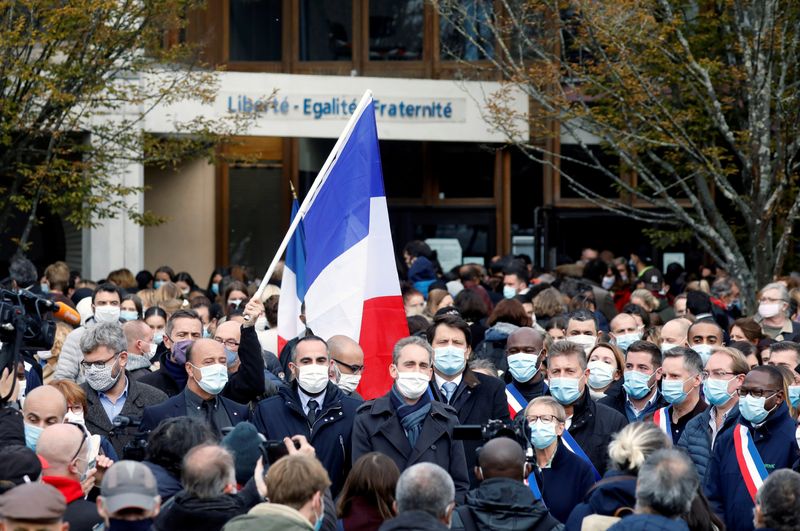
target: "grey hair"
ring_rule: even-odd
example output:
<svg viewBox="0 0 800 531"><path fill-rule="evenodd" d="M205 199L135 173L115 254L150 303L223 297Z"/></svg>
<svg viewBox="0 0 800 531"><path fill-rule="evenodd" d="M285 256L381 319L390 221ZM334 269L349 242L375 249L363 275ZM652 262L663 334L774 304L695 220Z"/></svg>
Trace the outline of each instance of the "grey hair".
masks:
<svg viewBox="0 0 800 531"><path fill-rule="evenodd" d="M697 352L690 348L682 347L676 347L669 350L663 354L662 364L663 366L663 361L669 358L683 358L683 365L691 374L701 374L704 368L703 360Z"/></svg>
<svg viewBox="0 0 800 531"><path fill-rule="evenodd" d="M779 295L781 300L788 303L790 300L789 292L785 285L779 282L773 282L766 285L761 289L761 293L765 292L765 291L774 289L779 291Z"/></svg>
<svg viewBox="0 0 800 531"><path fill-rule="evenodd" d="M699 478L693 464L683 451L673 449L657 450L647 458L639 471L636 491L637 511L642 508L648 508L656 513L669 518L678 517L688 514L699 487Z"/></svg>
<svg viewBox="0 0 800 531"><path fill-rule="evenodd" d="M723 277L715 280L711 287L711 294L717 298L721 298L725 296L730 295L733 290L733 288L736 284L731 277Z"/></svg>
<svg viewBox="0 0 800 531"><path fill-rule="evenodd" d="M770 474L759 489L756 496L756 504L760 506L762 519L760 527L772 528L781 531L788 531L800 528L800 514L797 510L798 503L800 503L800 474L789 469L781 469Z"/></svg>
<svg viewBox="0 0 800 531"><path fill-rule="evenodd" d="M494 363L490 359L482 358L475 358L469 362L469 368L473 370L484 370L488 371L494 375L495 377L499 377L497 369Z"/></svg>
<svg viewBox="0 0 800 531"><path fill-rule="evenodd" d="M527 416L527 411L536 405L542 405L550 408L559 422L565 422L567 416L563 405L550 396L540 396L533 399L525 408L524 412Z"/></svg>
<svg viewBox="0 0 800 531"><path fill-rule="evenodd" d="M200 499L207 499L216 498L223 495L226 485L236 484L234 461L230 452L221 446L210 444L198 446L190 450L184 459L181 477L184 488L191 495Z"/></svg>
<svg viewBox="0 0 800 531"><path fill-rule="evenodd" d="M672 441L654 422L636 422L626 426L614 435L608 446L609 462L611 468L618 471L629 472L636 474L645 461L647 457L656 451L672 447Z"/></svg>
<svg viewBox="0 0 800 531"><path fill-rule="evenodd" d="M127 350L127 342L122 327L119 323L100 323L93 327L85 330L80 340L80 347L83 354L90 354L100 347L106 347L113 351L115 354Z"/></svg>
<svg viewBox="0 0 800 531"><path fill-rule="evenodd" d="M419 346L425 349L429 356L429 365L433 364L434 351L430 344L423 338L416 336L410 336L401 339L394 345L392 352L392 363L397 365L401 350L405 347L411 345Z"/></svg>
<svg viewBox="0 0 800 531"><path fill-rule="evenodd" d="M454 502L455 490L453 481L448 473L441 467L435 464L424 462L409 467L401 474L396 487L396 500L399 513L414 510L422 511L440 519L446 516L448 506Z"/></svg>
<svg viewBox="0 0 800 531"><path fill-rule="evenodd" d="M37 270L34 264L19 251L12 257L9 269L9 277L16 282L18 288L26 288L36 282L38 278Z"/></svg>
<svg viewBox="0 0 800 531"><path fill-rule="evenodd" d="M580 345L567 339L565 340L554 342L547 352L548 367L551 359L556 357L568 355L577 355L581 370L585 370L587 367L587 359L584 348Z"/></svg>

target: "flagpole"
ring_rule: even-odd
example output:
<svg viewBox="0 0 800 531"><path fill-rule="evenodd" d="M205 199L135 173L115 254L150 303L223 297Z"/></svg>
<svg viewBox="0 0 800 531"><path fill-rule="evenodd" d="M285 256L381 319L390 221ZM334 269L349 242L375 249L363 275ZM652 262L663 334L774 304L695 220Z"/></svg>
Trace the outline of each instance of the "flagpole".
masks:
<svg viewBox="0 0 800 531"><path fill-rule="evenodd" d="M346 126L311 186L302 203L268 268L262 279L254 297L260 298L276 267L299 223L314 201L317 192L327 177L328 172L345 142L348 140L357 120L361 115L364 109L372 99L372 92L368 88L363 95L356 109L350 117ZM244 316L247 321L249 316Z"/></svg>

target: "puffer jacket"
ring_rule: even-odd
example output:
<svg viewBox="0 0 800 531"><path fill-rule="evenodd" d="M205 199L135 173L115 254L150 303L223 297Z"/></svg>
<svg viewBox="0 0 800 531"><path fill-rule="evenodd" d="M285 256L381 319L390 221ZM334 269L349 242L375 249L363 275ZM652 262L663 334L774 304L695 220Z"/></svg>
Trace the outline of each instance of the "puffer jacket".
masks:
<svg viewBox="0 0 800 531"><path fill-rule="evenodd" d="M535 499L530 489L523 482L507 478L493 478L484 481L466 496L466 506L453 512L451 529L461 531L471 527L464 524L461 511L466 511L479 530L489 529L499 531L527 530L536 531L563 530L563 525L550 515L546 506L539 500Z"/></svg>
<svg viewBox="0 0 800 531"><path fill-rule="evenodd" d="M710 430L709 425L711 417L711 406L702 413L689 421L679 439L677 446L687 452L695 465L698 474L702 481L704 477L712 451ZM736 424L739 418L738 403L729 413L717 435L716 442L722 434Z"/></svg>

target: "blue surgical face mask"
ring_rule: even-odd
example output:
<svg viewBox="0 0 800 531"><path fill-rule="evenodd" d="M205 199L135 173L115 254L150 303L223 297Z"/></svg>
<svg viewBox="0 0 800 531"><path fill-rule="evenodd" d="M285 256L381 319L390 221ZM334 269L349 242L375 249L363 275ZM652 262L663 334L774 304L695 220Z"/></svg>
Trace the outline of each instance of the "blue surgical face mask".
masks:
<svg viewBox="0 0 800 531"><path fill-rule="evenodd" d="M235 362L237 358L237 353L233 351L226 347L224 347L225 355L226 353L227 363L227 367L230 368Z"/></svg>
<svg viewBox="0 0 800 531"><path fill-rule="evenodd" d="M507 361L510 372L515 381L523 383L527 382L535 376L538 370L537 362L539 357L535 354L519 353L510 355L507 357Z"/></svg>
<svg viewBox="0 0 800 531"><path fill-rule="evenodd" d="M164 283L164 281L160 280L155 280L154 283L154 289L157 289L161 287Z"/></svg>
<svg viewBox="0 0 800 531"><path fill-rule="evenodd" d="M712 346L705 344L694 344L696 345L691 345L691 349L698 353L700 355L704 368L712 353Z"/></svg>
<svg viewBox="0 0 800 531"><path fill-rule="evenodd" d="M649 382L652 375L645 374L638 371L626 371L624 374L624 382L623 386L629 398L636 399L640 399L646 396L651 390L652 386Z"/></svg>
<svg viewBox="0 0 800 531"><path fill-rule="evenodd" d="M156 344L161 344L163 340L164 333L163 330L159 330L161 331L154 331L153 342Z"/></svg>
<svg viewBox="0 0 800 531"><path fill-rule="evenodd" d="M712 406L720 406L724 404L733 396L727 392L729 383L734 379L726 380L713 379L707 378L703 385L703 392L706 399Z"/></svg>
<svg viewBox="0 0 800 531"><path fill-rule="evenodd" d="M456 375L463 371L466 363L465 350L454 346L447 346L434 349L435 354L434 363L435 368L445 375L450 376Z"/></svg>
<svg viewBox="0 0 800 531"><path fill-rule="evenodd" d="M800 404L800 385L794 385L788 387L788 393L790 402L793 407L797 408Z"/></svg>
<svg viewBox="0 0 800 531"><path fill-rule="evenodd" d="M610 365L600 360L589 362L588 367L590 371L590 374L588 378L588 384L592 389L599 390L608 386L613 380L615 369Z"/></svg>
<svg viewBox="0 0 800 531"><path fill-rule="evenodd" d="M641 340L642 335L641 332L632 332L634 333L623 334L615 338L615 343L618 347L624 351L627 351L630 346L635 342Z"/></svg>
<svg viewBox="0 0 800 531"><path fill-rule="evenodd" d="M759 424L765 420L768 415L772 410L766 410L764 406L766 400L775 394L775 393L769 397L763 397L757 398L748 394L747 396L739 398L739 409L741 416L753 424ZM776 406L771 409L775 409Z"/></svg>
<svg viewBox="0 0 800 531"><path fill-rule="evenodd" d="M26 446L30 449L35 452L37 443L40 436L43 430L43 428L25 423L24 425L25 441Z"/></svg>
<svg viewBox="0 0 800 531"><path fill-rule="evenodd" d="M45 295L49 294L50 290L49 288L49 284L45 283L41 283L40 285L40 289L42 294Z"/></svg>
<svg viewBox="0 0 800 531"><path fill-rule="evenodd" d="M666 380L662 381L662 394L667 402L673 405L678 405L685 401L688 393L684 389L684 384L692 378L690 378L682 381L678 380Z"/></svg>
<svg viewBox="0 0 800 531"><path fill-rule="evenodd" d="M132 310L121 310L120 313L120 318L124 321L128 322L129 321L133 321L137 320L139 316L137 312Z"/></svg>
<svg viewBox="0 0 800 531"><path fill-rule="evenodd" d="M503 290L503 294L504 298L508 299L512 299L513 298L517 295L517 289L511 286L504 285Z"/></svg>
<svg viewBox="0 0 800 531"><path fill-rule="evenodd" d="M211 286L211 290L213 294L218 295L219 293L219 283L213 283Z"/></svg>
<svg viewBox="0 0 800 531"><path fill-rule="evenodd" d="M530 430L530 440L535 449L543 449L548 447L557 439L556 428L556 421L546 423L538 419L536 422L529 424Z"/></svg>
<svg viewBox="0 0 800 531"><path fill-rule="evenodd" d="M568 405L573 403L581 396L581 392L579 389L579 382L580 378L551 378L549 382L550 393L557 401L563 405Z"/></svg>

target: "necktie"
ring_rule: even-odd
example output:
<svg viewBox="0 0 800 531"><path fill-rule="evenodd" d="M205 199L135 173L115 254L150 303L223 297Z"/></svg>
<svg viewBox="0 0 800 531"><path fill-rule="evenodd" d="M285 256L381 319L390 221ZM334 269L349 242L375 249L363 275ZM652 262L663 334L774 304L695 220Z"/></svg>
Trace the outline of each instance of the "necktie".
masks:
<svg viewBox="0 0 800 531"><path fill-rule="evenodd" d="M308 401L308 410L307 417L310 425L313 426L317 416L317 412L319 405L317 401L313 399Z"/></svg>
<svg viewBox="0 0 800 531"><path fill-rule="evenodd" d="M443 392L449 404L458 385L454 382L445 382L442 386Z"/></svg>

